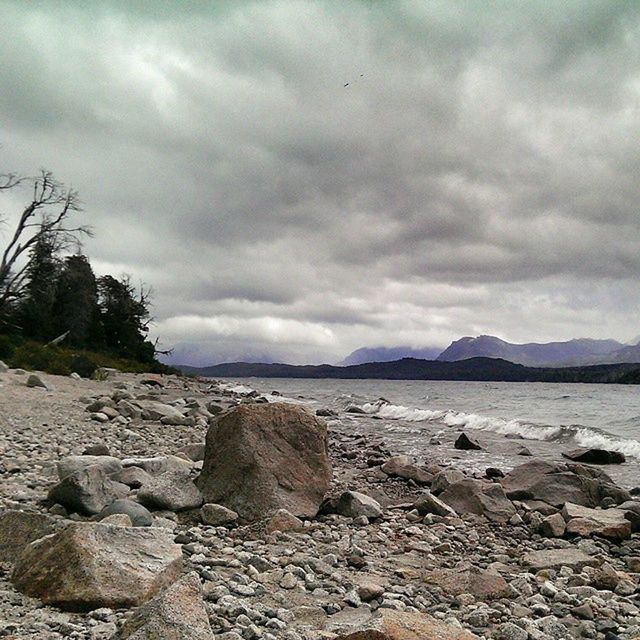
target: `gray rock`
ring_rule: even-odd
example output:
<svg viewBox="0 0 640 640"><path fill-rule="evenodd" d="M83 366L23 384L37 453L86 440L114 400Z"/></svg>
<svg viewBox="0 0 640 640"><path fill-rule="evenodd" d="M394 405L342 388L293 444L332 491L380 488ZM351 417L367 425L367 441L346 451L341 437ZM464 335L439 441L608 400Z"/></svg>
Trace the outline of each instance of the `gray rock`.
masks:
<svg viewBox="0 0 640 640"><path fill-rule="evenodd" d="M151 600L134 611L117 636L117 640L213 640L214 636L210 626L202 595L201 583L197 573L193 572L181 578Z"/></svg>
<svg viewBox="0 0 640 640"><path fill-rule="evenodd" d="M61 480L74 473L92 466L96 466L102 469L108 475L115 474L123 469L121 461L117 458L106 455L82 455L80 456L70 456L63 458L57 462L57 471L59 479Z"/></svg>
<svg viewBox="0 0 640 640"><path fill-rule="evenodd" d="M174 543L169 532L155 528L130 528L77 521L68 525L58 532L29 544L24 550L13 571L12 582L19 591L44 602L70 611L85 611L102 607L128 607L141 605L180 576L182 564L182 549Z"/></svg>
<svg viewBox="0 0 640 640"><path fill-rule="evenodd" d="M435 496L429 491L424 491L414 503L414 508L423 516L429 514L429 513L441 516L457 516L456 512L447 504Z"/></svg>
<svg viewBox="0 0 640 640"><path fill-rule="evenodd" d="M204 460L205 448L205 443L195 443L184 446L176 453L185 455L192 461L196 462Z"/></svg>
<svg viewBox="0 0 640 640"><path fill-rule="evenodd" d="M498 626L493 635L496 640L527 640L529 636L528 632L515 624L511 622L507 622Z"/></svg>
<svg viewBox="0 0 640 640"><path fill-rule="evenodd" d="M190 478L182 473L168 472L153 478L139 490L137 497L141 504L151 508L160 509L166 509L172 511L179 511L198 508L203 504L203 498L201 492Z"/></svg>
<svg viewBox="0 0 640 640"><path fill-rule="evenodd" d="M26 386L32 388L37 387L46 389L48 388L44 381L38 375L34 374L30 374L27 379Z"/></svg>
<svg viewBox="0 0 640 640"><path fill-rule="evenodd" d="M386 475L394 477L400 477L408 480L412 480L419 484L429 484L432 480L434 476L426 470L421 468L417 465L407 456L393 456L386 461L380 468Z"/></svg>
<svg viewBox="0 0 640 640"><path fill-rule="evenodd" d="M600 563L597 559L578 549L574 548L564 548L560 549L553 549L533 551L525 553L523 557L523 564L534 572L545 569L560 569L565 566L575 570L580 570L587 566L598 566Z"/></svg>
<svg viewBox="0 0 640 640"><path fill-rule="evenodd" d="M48 498L50 502L63 505L68 511L88 515L98 514L102 509L116 500L125 497L129 491L129 487L111 480L100 466L96 465L80 470L67 476L49 491Z"/></svg>
<svg viewBox="0 0 640 640"><path fill-rule="evenodd" d="M143 505L128 499L121 499L115 501L103 509L97 516L97 520L101 521L105 518L117 514L125 514L130 518L133 526L151 526L153 522L153 516Z"/></svg>
<svg viewBox="0 0 640 640"><path fill-rule="evenodd" d="M117 473L110 477L115 481L119 482L133 488L139 488L151 481L153 477L143 469L139 467L131 466L123 469L118 473Z"/></svg>
<svg viewBox="0 0 640 640"><path fill-rule="evenodd" d="M139 406L142 412L142 418L145 420L155 420L159 421L164 418L170 418L179 419L184 417L183 413L177 408L160 402L149 400L136 400L135 404Z"/></svg>
<svg viewBox="0 0 640 640"><path fill-rule="evenodd" d="M238 518L238 514L234 511L218 504L209 503L202 506L200 513L202 522L212 526L219 526L235 522Z"/></svg>
<svg viewBox="0 0 640 640"><path fill-rule="evenodd" d="M564 519L561 514L557 513L548 516L543 519L538 528L540 534L546 537L561 537L564 535L566 528L566 524Z"/></svg>
<svg viewBox="0 0 640 640"><path fill-rule="evenodd" d="M2 374L8 372L9 368L4 362L5 361L0 360L0 374Z"/></svg>
<svg viewBox="0 0 640 640"><path fill-rule="evenodd" d="M514 505L506 496L502 487L496 483L490 483L474 479L468 478L450 486L439 496L440 500L450 506L458 514L472 513L484 516L492 521L506 523L516 512Z"/></svg>
<svg viewBox="0 0 640 640"><path fill-rule="evenodd" d="M336 512L344 516L352 518L364 517L374 519L382 515L382 510L380 504L372 498L364 494L353 491L344 491L338 499L336 506Z"/></svg>
<svg viewBox="0 0 640 640"><path fill-rule="evenodd" d="M631 536L631 523L625 516L625 511L620 509L594 509L566 502L562 510L562 516L566 522L566 533L586 536L597 535L615 540L625 540Z"/></svg>
<svg viewBox="0 0 640 640"><path fill-rule="evenodd" d="M55 520L49 516L33 512L14 510L7 510L0 513L0 562L14 562L28 543L55 532Z"/></svg>
<svg viewBox="0 0 640 640"><path fill-rule="evenodd" d="M89 446L84 449L82 456L110 456L110 451L107 445L100 443L98 444Z"/></svg>
<svg viewBox="0 0 640 640"><path fill-rule="evenodd" d="M598 506L604 497L610 496L618 503L629 499L629 493L616 486L607 475L602 472L579 465L557 464L540 460L533 460L515 468L500 481L508 497L517 500L542 500L554 506L561 507L567 502L590 507Z"/></svg>
<svg viewBox="0 0 640 640"><path fill-rule="evenodd" d="M122 460L122 464L124 468L135 467L139 467L151 475L160 475L169 472L180 472L186 475L190 473L193 465L191 462L176 456L169 455L167 456L160 456L148 458L127 458Z"/></svg>
<svg viewBox="0 0 640 640"><path fill-rule="evenodd" d="M219 503L237 512L242 519L252 521L269 516L282 507L297 516L315 516L329 486L331 470L327 446L326 424L302 407L283 403L267 404L243 404L220 416L208 429L204 465L198 481L206 502Z"/></svg>
<svg viewBox="0 0 640 640"><path fill-rule="evenodd" d="M451 485L464 480L465 476L462 472L456 469L445 469L435 475L431 484L431 490L432 494L438 495L448 488Z"/></svg>

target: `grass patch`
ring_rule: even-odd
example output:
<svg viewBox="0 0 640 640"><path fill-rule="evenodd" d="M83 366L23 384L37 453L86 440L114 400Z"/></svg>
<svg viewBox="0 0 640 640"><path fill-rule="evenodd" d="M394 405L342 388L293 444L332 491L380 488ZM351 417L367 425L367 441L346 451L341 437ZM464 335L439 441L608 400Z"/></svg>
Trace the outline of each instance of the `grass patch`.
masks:
<svg viewBox="0 0 640 640"><path fill-rule="evenodd" d="M83 377L91 377L96 369L103 367L114 368L122 372L143 373L165 373L180 374L178 370L156 361L144 363L118 357L112 354L79 349L63 346L49 346L30 340L22 340L13 336L0 336L0 356L11 368L20 368L28 370L37 370L52 374L63 375L69 375L74 372Z"/></svg>

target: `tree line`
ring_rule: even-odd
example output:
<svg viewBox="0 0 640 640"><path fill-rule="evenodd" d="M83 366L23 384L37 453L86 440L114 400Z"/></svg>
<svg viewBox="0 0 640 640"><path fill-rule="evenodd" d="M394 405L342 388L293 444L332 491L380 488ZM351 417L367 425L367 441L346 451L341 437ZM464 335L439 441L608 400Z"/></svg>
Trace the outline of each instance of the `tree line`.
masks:
<svg viewBox="0 0 640 640"><path fill-rule="evenodd" d="M19 214L0 256L0 334L13 335L43 343L52 342L94 351L105 351L118 357L149 363L155 362L156 348L147 338L150 320L148 289L135 287L128 276L118 278L111 275L96 277L89 260L81 251L81 237L92 233L89 227L71 224L72 215L81 211L77 193L58 182L46 171L35 177L19 177L13 174L0 174L0 193L26 188L30 190L30 200ZM0 214L0 221L7 227L8 217Z"/></svg>

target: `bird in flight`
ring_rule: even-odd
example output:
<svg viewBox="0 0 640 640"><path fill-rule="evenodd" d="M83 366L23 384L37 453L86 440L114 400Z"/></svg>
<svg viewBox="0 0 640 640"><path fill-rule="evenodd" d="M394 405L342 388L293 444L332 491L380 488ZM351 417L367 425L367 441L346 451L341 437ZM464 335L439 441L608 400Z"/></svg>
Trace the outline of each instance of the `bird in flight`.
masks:
<svg viewBox="0 0 640 640"><path fill-rule="evenodd" d="M343 86L345 88L351 85L352 83L350 80L349 82L345 82ZM360 78L364 77L364 74L360 73L359 76Z"/></svg>

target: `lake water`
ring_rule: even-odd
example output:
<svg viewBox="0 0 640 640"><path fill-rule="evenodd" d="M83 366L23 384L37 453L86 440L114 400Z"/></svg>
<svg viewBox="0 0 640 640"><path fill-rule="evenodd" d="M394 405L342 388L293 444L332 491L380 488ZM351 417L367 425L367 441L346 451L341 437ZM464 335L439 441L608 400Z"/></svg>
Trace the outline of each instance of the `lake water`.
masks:
<svg viewBox="0 0 640 640"><path fill-rule="evenodd" d="M437 461L479 470L487 466L500 466L504 471L527 460L515 453L524 444L538 457L561 460L561 453L576 447L606 448L624 453L628 460L626 464L607 466L606 471L623 486L640 486L640 387L630 385L416 381L245 378L230 381L230 386L240 390L255 389L264 395L276 390L288 401L306 404L314 409L325 407L340 412L339 419L327 421L345 428L383 438L393 453L405 453L429 462ZM481 452L456 451L452 444L462 429L479 439L485 449ZM365 415L343 413L351 405L365 410ZM272 402L283 398L267 395Z"/></svg>

